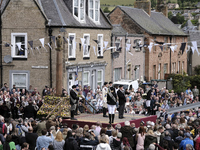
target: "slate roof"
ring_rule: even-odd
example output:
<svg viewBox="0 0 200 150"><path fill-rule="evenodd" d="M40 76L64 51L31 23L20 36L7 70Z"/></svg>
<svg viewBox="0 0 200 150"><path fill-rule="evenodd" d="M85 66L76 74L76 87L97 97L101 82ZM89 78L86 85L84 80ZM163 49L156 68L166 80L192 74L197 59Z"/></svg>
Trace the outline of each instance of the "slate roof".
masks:
<svg viewBox="0 0 200 150"><path fill-rule="evenodd" d="M128 32L125 30L124 30L120 24L113 24L113 26L112 33L116 35L124 35Z"/></svg>
<svg viewBox="0 0 200 150"><path fill-rule="evenodd" d="M194 31L190 31L188 32L190 37L190 41L197 41L197 46L200 47L200 43L199 39L200 35L200 31L198 31L192 30Z"/></svg>
<svg viewBox="0 0 200 150"><path fill-rule="evenodd" d="M150 34L161 35L177 35L186 36L186 34L181 30L167 18L161 13L155 12L151 12L151 16L148 15L145 11L141 9L124 6L117 6L110 14L117 8L119 8L126 14L136 23L147 32Z"/></svg>
<svg viewBox="0 0 200 150"><path fill-rule="evenodd" d="M63 0L38 0L38 3L42 5L39 5L46 15L48 19L51 19L51 26L58 26L69 27L73 27L92 28L98 28L111 29L112 27L106 16L103 13L101 9L100 12L100 23L98 24L94 23L85 13L85 23L81 23L73 17L73 15L70 11L66 5Z"/></svg>

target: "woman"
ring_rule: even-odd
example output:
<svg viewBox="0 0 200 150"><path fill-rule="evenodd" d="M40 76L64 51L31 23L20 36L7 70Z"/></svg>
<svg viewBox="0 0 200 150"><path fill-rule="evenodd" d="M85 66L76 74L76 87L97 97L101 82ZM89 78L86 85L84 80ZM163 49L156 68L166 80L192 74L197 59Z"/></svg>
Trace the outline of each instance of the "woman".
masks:
<svg viewBox="0 0 200 150"><path fill-rule="evenodd" d="M3 150L16 150L15 144L12 140L12 135L7 135L6 138L6 140L3 146Z"/></svg>
<svg viewBox="0 0 200 150"><path fill-rule="evenodd" d="M136 137L137 139L137 141L136 150L144 150L144 145L145 135L145 131L144 126L142 126L139 128L139 132Z"/></svg>
<svg viewBox="0 0 200 150"><path fill-rule="evenodd" d="M107 143L109 142L105 134L102 134L100 138L100 142L97 146L96 150L103 150L101 149L106 150L111 150L110 145Z"/></svg>
<svg viewBox="0 0 200 150"><path fill-rule="evenodd" d="M56 138L52 141L54 142L52 143L55 150L63 150L63 145L64 147L65 141L63 140L63 136L61 132L60 131L56 134Z"/></svg>
<svg viewBox="0 0 200 150"><path fill-rule="evenodd" d="M123 145L123 149L125 149L125 147L129 149L129 150L133 150L132 149L127 138L125 136L122 140Z"/></svg>
<svg viewBox="0 0 200 150"><path fill-rule="evenodd" d="M154 135L153 130L149 130L145 136L144 145L144 149L147 150L150 144L155 143L157 143L157 137Z"/></svg>
<svg viewBox="0 0 200 150"><path fill-rule="evenodd" d="M72 135L72 131L70 129L67 133L67 138L66 136L65 143L63 149L64 150L78 150L79 149L77 141L75 139Z"/></svg>
<svg viewBox="0 0 200 150"><path fill-rule="evenodd" d="M111 87L110 86L107 96L107 102L108 106L109 120L109 124L114 123L115 112L117 99L117 95L115 91L115 88Z"/></svg>

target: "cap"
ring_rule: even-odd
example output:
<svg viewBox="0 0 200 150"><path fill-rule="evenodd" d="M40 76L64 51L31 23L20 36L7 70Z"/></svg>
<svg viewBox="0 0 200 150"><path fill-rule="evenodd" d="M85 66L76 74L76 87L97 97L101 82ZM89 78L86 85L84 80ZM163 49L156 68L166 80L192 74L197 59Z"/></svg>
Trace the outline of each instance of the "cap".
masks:
<svg viewBox="0 0 200 150"><path fill-rule="evenodd" d="M122 133L120 132L118 132L117 137L120 138L122 137Z"/></svg>
<svg viewBox="0 0 200 150"><path fill-rule="evenodd" d="M185 133L184 136L186 137L190 137L191 136L190 133Z"/></svg>

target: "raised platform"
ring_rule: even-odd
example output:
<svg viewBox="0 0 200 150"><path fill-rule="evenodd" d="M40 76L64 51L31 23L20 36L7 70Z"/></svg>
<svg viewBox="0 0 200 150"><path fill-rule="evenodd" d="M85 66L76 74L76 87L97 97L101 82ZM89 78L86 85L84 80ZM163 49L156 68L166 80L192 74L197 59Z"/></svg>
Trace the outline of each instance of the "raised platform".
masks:
<svg viewBox="0 0 200 150"><path fill-rule="evenodd" d="M103 127L107 127L109 120L109 118L107 117L103 117L103 114L88 114L84 113L74 117L78 120L76 120L64 119L63 122L68 124L69 128L70 126L71 128L72 124L77 124L81 127L82 127L87 124L87 125L92 126L90 125L95 125L97 121L99 121L101 122ZM156 122L157 115L150 116L138 115L137 114L133 115L125 113L124 116L126 118L120 119L118 117L118 113L115 113L115 119L113 124L111 125L115 126L117 124L121 124L121 126L124 126L124 122L128 120L131 123L135 123L136 127L139 127L141 121L144 121L146 123L147 121L151 121Z"/></svg>

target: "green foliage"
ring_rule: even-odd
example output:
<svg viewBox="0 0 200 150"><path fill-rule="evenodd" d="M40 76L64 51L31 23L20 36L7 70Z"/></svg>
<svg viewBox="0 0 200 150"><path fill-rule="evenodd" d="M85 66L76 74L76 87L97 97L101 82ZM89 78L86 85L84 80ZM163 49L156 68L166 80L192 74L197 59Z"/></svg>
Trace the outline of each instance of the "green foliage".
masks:
<svg viewBox="0 0 200 150"><path fill-rule="evenodd" d="M110 9L109 11L108 7L104 7L106 8L102 11L105 13L110 13Z"/></svg>
<svg viewBox="0 0 200 150"><path fill-rule="evenodd" d="M185 21L184 16L180 16L182 15L178 13L176 16L172 16L171 21L175 24L183 24Z"/></svg>
<svg viewBox="0 0 200 150"><path fill-rule="evenodd" d="M194 70L196 75L200 75L200 65L198 65L194 67Z"/></svg>
<svg viewBox="0 0 200 150"><path fill-rule="evenodd" d="M173 16L172 12L170 12L172 11L168 12L168 18L171 20Z"/></svg>
<svg viewBox="0 0 200 150"><path fill-rule="evenodd" d="M156 0L151 0L151 8L155 8L156 6Z"/></svg>
<svg viewBox="0 0 200 150"><path fill-rule="evenodd" d="M192 24L195 26L199 25L198 24L198 20L197 19L195 20L191 20Z"/></svg>

